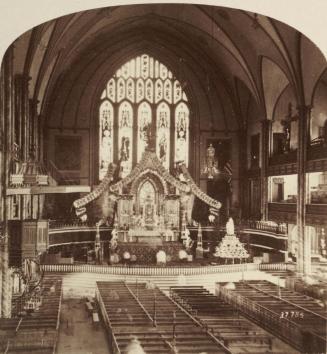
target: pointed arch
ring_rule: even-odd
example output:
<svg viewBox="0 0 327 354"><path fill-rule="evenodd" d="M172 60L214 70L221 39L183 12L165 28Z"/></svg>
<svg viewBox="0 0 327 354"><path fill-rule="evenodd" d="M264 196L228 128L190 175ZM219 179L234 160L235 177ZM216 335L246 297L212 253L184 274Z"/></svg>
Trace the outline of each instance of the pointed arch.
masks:
<svg viewBox="0 0 327 354"><path fill-rule="evenodd" d="M132 169L134 164L140 160L148 142L146 135L150 125L155 131L155 150L164 167L168 170L180 157L188 166L189 152L189 116L188 97L181 84L173 73L162 62L144 53L132 58L119 67L106 83L101 95L100 102L104 102L111 107L112 127L110 135L110 155L111 163L121 159L125 177ZM103 156L106 156L104 150L101 150L104 134L109 135L103 129L101 121L103 113L100 113L99 118L100 133L99 142L99 177L101 181L105 173L104 169ZM175 143L171 145L171 140L175 136ZM175 152L170 151L175 147Z"/></svg>

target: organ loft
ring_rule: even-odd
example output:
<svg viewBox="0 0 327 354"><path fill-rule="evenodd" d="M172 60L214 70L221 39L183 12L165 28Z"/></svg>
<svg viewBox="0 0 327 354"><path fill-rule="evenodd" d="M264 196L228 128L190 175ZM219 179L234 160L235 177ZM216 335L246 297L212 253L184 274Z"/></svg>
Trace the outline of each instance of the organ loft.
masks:
<svg viewBox="0 0 327 354"><path fill-rule="evenodd" d="M111 353L238 353L326 353L327 259L327 69L325 56L305 35L284 23L260 14L225 7L190 4L143 4L106 7L73 13L44 22L22 34L10 45L2 59L0 81L0 212L1 216L0 231L0 348L5 353Z"/></svg>

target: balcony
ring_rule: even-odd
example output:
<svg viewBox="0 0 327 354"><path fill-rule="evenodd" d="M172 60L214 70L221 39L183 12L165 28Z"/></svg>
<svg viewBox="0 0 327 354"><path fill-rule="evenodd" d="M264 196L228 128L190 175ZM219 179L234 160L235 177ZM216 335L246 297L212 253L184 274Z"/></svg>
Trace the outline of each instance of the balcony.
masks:
<svg viewBox="0 0 327 354"><path fill-rule="evenodd" d="M277 223L273 221L266 221L258 220L260 221L252 220L245 220L247 221L242 221L242 225L244 229L247 229L272 233L279 235L287 235L287 226L283 223Z"/></svg>
<svg viewBox="0 0 327 354"><path fill-rule="evenodd" d="M269 159L269 165L280 165L285 164L296 163L297 161L297 150L292 150L287 153L283 153L277 154L272 155Z"/></svg>
<svg viewBox="0 0 327 354"><path fill-rule="evenodd" d="M309 225L326 225L327 223L327 204L307 204L306 207L306 223Z"/></svg>
<svg viewBox="0 0 327 354"><path fill-rule="evenodd" d="M312 160L325 159L327 158L327 145L325 141L321 139L315 139L315 141L312 141L310 146L308 147L307 156L308 160Z"/></svg>
<svg viewBox="0 0 327 354"><path fill-rule="evenodd" d="M278 222L292 223L296 223L296 203L280 203L274 202L276 203L268 203L268 216L269 220L275 221Z"/></svg>

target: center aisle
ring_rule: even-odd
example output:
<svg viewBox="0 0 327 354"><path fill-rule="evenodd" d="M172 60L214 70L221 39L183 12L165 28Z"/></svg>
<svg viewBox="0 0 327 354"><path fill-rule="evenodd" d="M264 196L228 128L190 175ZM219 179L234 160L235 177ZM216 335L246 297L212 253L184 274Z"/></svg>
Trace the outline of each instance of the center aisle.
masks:
<svg viewBox="0 0 327 354"><path fill-rule="evenodd" d="M93 326L92 319L87 313L84 300L80 299L68 299L62 301L60 317L59 337L56 352L62 354L84 354L88 353L97 354L106 354L110 353L105 330L100 323L97 329Z"/></svg>

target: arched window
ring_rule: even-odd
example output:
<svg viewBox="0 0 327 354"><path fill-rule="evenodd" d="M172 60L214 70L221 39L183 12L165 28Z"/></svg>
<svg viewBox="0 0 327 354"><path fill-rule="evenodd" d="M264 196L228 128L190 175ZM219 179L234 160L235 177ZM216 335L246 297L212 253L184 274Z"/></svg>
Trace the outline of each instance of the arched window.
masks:
<svg viewBox="0 0 327 354"><path fill-rule="evenodd" d="M118 134L119 158L121 162L123 169L123 178L130 173L132 169L133 140L133 111L132 107L130 103L125 101L119 105L118 122Z"/></svg>
<svg viewBox="0 0 327 354"><path fill-rule="evenodd" d="M155 152L166 169L172 168L177 161L184 161L188 166L189 152L189 114L188 99L179 82L170 70L164 65L147 54L143 54L129 61L119 68L107 84L101 95L99 110L99 180L103 178L110 162L121 160L123 169L122 177L128 175L135 164L139 162L148 143L147 134L149 130L155 133ZM171 153L173 146L176 150ZM176 140L172 143L173 137Z"/></svg>
<svg viewBox="0 0 327 354"><path fill-rule="evenodd" d="M139 104L137 117L138 121L138 127L137 148L137 158L138 162L140 160L145 149L147 145L147 135L148 131L151 126L152 122L152 114L150 105L146 102L142 102L140 105Z"/></svg>
<svg viewBox="0 0 327 354"><path fill-rule="evenodd" d="M185 161L186 167L188 164L188 154L189 148L188 150L189 142L189 110L187 106L183 101L177 105L175 112L175 162L180 161Z"/></svg>
<svg viewBox="0 0 327 354"><path fill-rule="evenodd" d="M156 118L157 122L156 133L157 131L156 140L156 151L157 155L165 168L169 169L170 144L170 109L167 103L163 102L157 106L157 116Z"/></svg>
<svg viewBox="0 0 327 354"><path fill-rule="evenodd" d="M113 106L108 100L104 100L100 106L100 135L99 140L100 144L99 145L100 167L99 174L101 180L106 173L109 163L113 162L113 138L112 140L113 134Z"/></svg>

